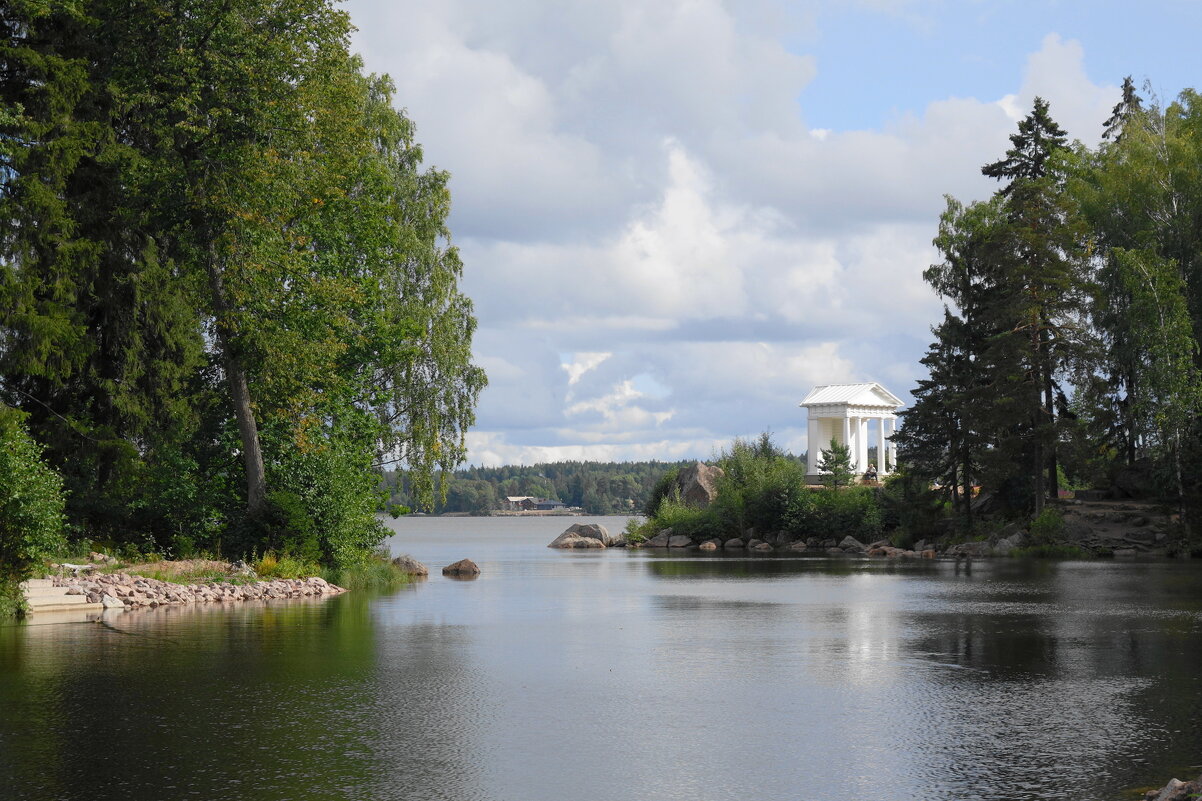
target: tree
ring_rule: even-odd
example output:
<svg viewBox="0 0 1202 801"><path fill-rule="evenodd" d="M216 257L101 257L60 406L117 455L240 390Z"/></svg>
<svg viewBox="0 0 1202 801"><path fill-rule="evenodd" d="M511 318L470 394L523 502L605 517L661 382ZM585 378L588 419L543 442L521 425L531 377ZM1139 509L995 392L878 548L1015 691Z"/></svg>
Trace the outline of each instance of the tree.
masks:
<svg viewBox="0 0 1202 801"><path fill-rule="evenodd" d="M226 3L98 0L60 5L20 1L5 8L2 141L7 168L0 176L8 226L0 230L0 392L35 413L34 426L64 464L81 437L115 465L135 498L154 484L141 475L171 466L221 479L225 520L288 517L267 513L272 491L291 493L324 512L323 533L364 543L375 535L376 465L385 457L407 464L417 496L430 499L435 470L448 471L461 461L484 374L471 363L472 307L457 286L463 269L446 227L449 204L446 173L423 169L412 123L393 107L389 80L366 75L349 52L349 19L327 0L232 0ZM231 507L224 479L234 477L230 457L240 460L242 516ZM327 560L346 549L324 545ZM98 469L103 496L114 494Z"/></svg>
<svg viewBox="0 0 1202 801"><path fill-rule="evenodd" d="M829 448L820 450L819 469L823 471L822 481L827 488L834 489L849 486L854 478L854 472L852 468L850 449L847 445L840 444L832 437Z"/></svg>
<svg viewBox="0 0 1202 801"><path fill-rule="evenodd" d="M1066 133L1050 116L1048 103L1040 97L1035 97L1032 112L1018 123L1018 131L1010 136L1011 145L1002 159L983 166L982 173L985 177L1011 181L1000 190L1003 195L1008 195L1016 182L1046 178L1052 172L1050 160L1053 154L1065 146L1067 139Z"/></svg>
<svg viewBox="0 0 1202 801"><path fill-rule="evenodd" d="M1113 107L1111 116L1104 122L1103 140L1110 140L1117 144L1122 139L1123 130L1129 121L1143 111L1142 98L1136 93L1132 78L1129 74L1124 79L1121 89L1122 93L1120 101Z"/></svg>
<svg viewBox="0 0 1202 801"><path fill-rule="evenodd" d="M41 560L51 555L64 544L64 526L62 480L41 458L41 449L26 433L20 419L22 415L8 407L0 406L0 474L5 478L0 484L0 584L24 580Z"/></svg>

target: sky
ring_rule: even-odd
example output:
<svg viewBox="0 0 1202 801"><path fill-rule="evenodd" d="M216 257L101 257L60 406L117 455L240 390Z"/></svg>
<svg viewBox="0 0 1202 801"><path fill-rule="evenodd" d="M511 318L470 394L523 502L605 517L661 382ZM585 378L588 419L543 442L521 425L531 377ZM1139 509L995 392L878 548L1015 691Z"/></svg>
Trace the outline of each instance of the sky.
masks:
<svg viewBox="0 0 1202 801"><path fill-rule="evenodd" d="M476 305L475 355L489 377L468 442L470 464L491 465L553 461L709 458L736 437L771 431L776 443L799 454L807 448L803 397L814 385L875 380L908 402L942 305L921 279L937 255L931 245L947 194L966 202L986 198L997 186L978 171L1004 153L1017 122L1041 95L1070 137L1095 145L1127 74L1166 101L1198 83L1202 2L1149 2L976 0L737 0L351 0L345 5L358 29L353 43L368 70L393 77L398 105L415 121L426 165L450 172L453 208L449 226L465 265L461 287Z"/></svg>

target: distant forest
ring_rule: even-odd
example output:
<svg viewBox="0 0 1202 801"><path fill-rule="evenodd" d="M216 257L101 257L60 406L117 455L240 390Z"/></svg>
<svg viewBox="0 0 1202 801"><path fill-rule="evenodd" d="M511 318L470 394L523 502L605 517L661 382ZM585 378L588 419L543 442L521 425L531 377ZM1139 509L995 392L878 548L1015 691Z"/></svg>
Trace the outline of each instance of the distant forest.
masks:
<svg viewBox="0 0 1202 801"><path fill-rule="evenodd" d="M435 500L434 509L425 509L416 502L405 471L391 471L384 475L385 488L390 492L390 503L423 511L483 514L500 507L505 496L533 496L561 501L569 506L580 507L588 514L619 514L640 512L657 480L667 470L689 462L589 462L570 461L530 465L515 465L496 467L470 467L456 471L449 476L445 501Z"/></svg>

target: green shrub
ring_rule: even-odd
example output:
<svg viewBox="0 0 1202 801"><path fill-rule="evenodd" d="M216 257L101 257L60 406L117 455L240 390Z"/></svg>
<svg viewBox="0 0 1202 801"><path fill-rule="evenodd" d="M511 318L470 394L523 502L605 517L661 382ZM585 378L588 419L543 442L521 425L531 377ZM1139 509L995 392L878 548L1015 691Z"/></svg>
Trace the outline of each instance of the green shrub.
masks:
<svg viewBox="0 0 1202 801"><path fill-rule="evenodd" d="M795 536L804 537L815 536L825 539L829 538L838 539L850 535L863 542L878 539L883 529L881 512L874 489L865 487L853 487L838 490L828 489L816 492L809 491L797 497L789 510L787 530Z"/></svg>
<svg viewBox="0 0 1202 801"><path fill-rule="evenodd" d="M321 571L321 576L327 581L345 589L361 591L365 590L382 591L392 590L409 583L412 578L392 564L390 559L379 554L375 554L367 559L353 566L341 568L327 568Z"/></svg>
<svg viewBox="0 0 1202 801"><path fill-rule="evenodd" d="M1030 530L1032 542L1036 545L1048 545L1056 543L1062 538L1064 527L1064 521L1063 516L1059 510L1047 505L1031 523Z"/></svg>
<svg viewBox="0 0 1202 801"><path fill-rule="evenodd" d="M647 528L649 520L645 520L640 522L638 518L631 517L627 521L624 532L627 542L636 544L644 542L648 539Z"/></svg>
<svg viewBox="0 0 1202 801"><path fill-rule="evenodd" d="M649 496L643 511L648 518L654 518L658 512L661 501L677 490L676 484L679 473L679 468L675 467L668 470L658 479Z"/></svg>
<svg viewBox="0 0 1202 801"><path fill-rule="evenodd" d="M686 505L674 497L667 497L662 500L654 520L655 531L671 528L674 534L680 534L699 539L707 539L720 536L723 532L722 523L712 507L700 509Z"/></svg>
<svg viewBox="0 0 1202 801"><path fill-rule="evenodd" d="M11 581L18 581L29 576L42 561L65 547L63 482L61 477L42 460L42 448L29 437L21 422L21 415L7 407L0 407L0 527L0 575Z"/></svg>

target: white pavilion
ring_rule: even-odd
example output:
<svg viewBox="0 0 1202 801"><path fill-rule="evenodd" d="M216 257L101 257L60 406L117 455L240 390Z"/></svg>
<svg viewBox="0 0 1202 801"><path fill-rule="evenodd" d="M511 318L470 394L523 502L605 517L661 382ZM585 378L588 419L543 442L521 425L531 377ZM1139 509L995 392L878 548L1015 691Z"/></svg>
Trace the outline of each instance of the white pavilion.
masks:
<svg viewBox="0 0 1202 801"><path fill-rule="evenodd" d="M865 472L869 464L869 422L876 421L876 446L878 475L885 476L896 464L896 449L890 438L896 429L896 411L904 405L902 401L878 383L867 383L823 385L814 387L799 405L808 410L807 481L817 482L823 472L819 467L820 451L828 447L832 439L849 448L854 473L861 474Z"/></svg>

